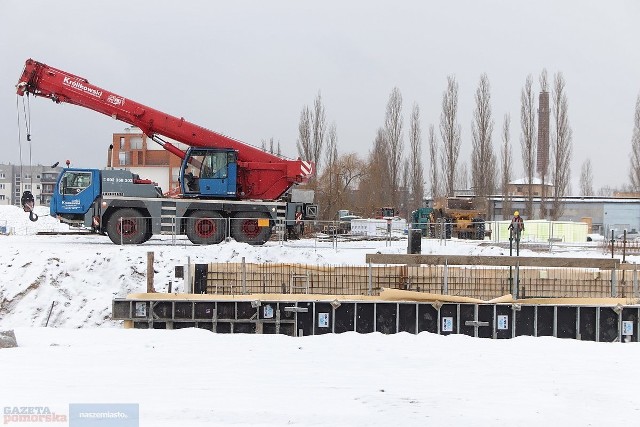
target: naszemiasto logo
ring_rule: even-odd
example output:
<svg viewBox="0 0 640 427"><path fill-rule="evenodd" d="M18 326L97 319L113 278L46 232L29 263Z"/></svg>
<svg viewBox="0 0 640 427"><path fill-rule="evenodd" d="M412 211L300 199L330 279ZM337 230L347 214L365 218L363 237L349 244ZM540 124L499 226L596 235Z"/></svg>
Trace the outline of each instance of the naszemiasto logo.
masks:
<svg viewBox="0 0 640 427"><path fill-rule="evenodd" d="M47 406L16 406L12 407L3 407L3 424L7 425L11 423L39 423L68 422L67 414L58 414L54 412Z"/></svg>
<svg viewBox="0 0 640 427"><path fill-rule="evenodd" d="M96 88L87 85L81 81L77 79L72 78L66 75L63 80L63 84L72 88L88 94L98 98L102 97L102 91Z"/></svg>

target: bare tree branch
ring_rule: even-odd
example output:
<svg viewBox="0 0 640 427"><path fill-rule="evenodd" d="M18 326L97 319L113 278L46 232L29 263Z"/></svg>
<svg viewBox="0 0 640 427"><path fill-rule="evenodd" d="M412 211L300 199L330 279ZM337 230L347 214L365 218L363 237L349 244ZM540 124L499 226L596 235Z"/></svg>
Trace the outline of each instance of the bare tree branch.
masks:
<svg viewBox="0 0 640 427"><path fill-rule="evenodd" d="M302 159L312 161L313 159L313 153L311 135L311 112L308 106L304 106L300 114L299 127L299 134L297 142L297 146L298 154Z"/></svg>
<svg viewBox="0 0 640 427"><path fill-rule="evenodd" d="M588 157L583 163L581 168L580 185L580 196L590 196L594 195L593 182L593 178L591 162Z"/></svg>
<svg viewBox="0 0 640 427"><path fill-rule="evenodd" d="M433 201L440 196L440 183L438 165L438 146L437 137L435 134L435 130L434 125L430 125L429 130L429 144L430 166L430 194Z"/></svg>
<svg viewBox="0 0 640 427"><path fill-rule="evenodd" d="M337 140L338 142L336 124L332 123L329 128L327 135L327 148L325 154L325 168L318 186L318 194L315 196L322 210L322 217L326 219L332 219L336 210L341 208L339 204L340 202L340 183L338 161Z"/></svg>
<svg viewBox="0 0 640 427"><path fill-rule="evenodd" d="M551 219L556 220L562 216L564 209L564 204L562 200L566 195L569 187L570 171L570 164L572 149L572 130L569 123L568 112L568 102L565 90L565 81L561 72L555 74L553 92L553 116L555 127L555 132L552 145L553 150L553 168L554 194L552 206Z"/></svg>
<svg viewBox="0 0 640 427"><path fill-rule="evenodd" d="M398 207L398 189L400 185L403 151L403 145L402 130L403 126L402 109L402 96L398 88L394 86L388 100L385 118L385 127L388 156L388 165L391 194L391 203L394 207Z"/></svg>
<svg viewBox="0 0 640 427"><path fill-rule="evenodd" d="M325 135L326 122L325 111L320 93L319 92L314 102L314 107L312 115L312 127L313 131L311 141L312 161L315 162L317 172L321 169L321 158Z"/></svg>
<svg viewBox="0 0 640 427"><path fill-rule="evenodd" d="M460 126L457 121L458 95L458 85L454 76L448 76L447 81L447 89L443 92L442 107L442 111L440 119L440 131L443 142L443 151L441 155L442 167L445 180L445 192L447 196L453 196L456 179L457 164L460 150Z"/></svg>
<svg viewBox="0 0 640 427"><path fill-rule="evenodd" d="M520 139L522 151L522 157L526 182L527 194L526 192L525 214L529 219L533 218L533 196L532 185L534 180L535 164L535 140L536 136L535 107L535 103L532 86L533 86L532 76L528 75L526 81L521 93L521 137Z"/></svg>
<svg viewBox="0 0 640 427"><path fill-rule="evenodd" d="M483 73L480 78L479 84L475 94L475 108L473 113L472 130L472 152L471 163L472 185L476 195L485 200L490 195L494 194L495 190L496 164L496 157L494 153L492 140L493 124L491 106L490 84L487 75Z"/></svg>
<svg viewBox="0 0 640 427"><path fill-rule="evenodd" d="M512 203L511 196L509 193L509 184L511 180L512 172L512 150L510 144L510 114L505 114L503 123L502 136L503 145L501 152L502 173L501 186L501 192L503 196L503 204L502 211L503 219L509 219L511 216Z"/></svg>
<svg viewBox="0 0 640 427"><path fill-rule="evenodd" d="M412 205L407 208L409 212L421 207L424 195L424 175L422 161L422 141L420 121L420 110L418 105L414 104L411 117L410 132L410 143L411 155L409 160L410 164L409 168L410 176L410 190Z"/></svg>

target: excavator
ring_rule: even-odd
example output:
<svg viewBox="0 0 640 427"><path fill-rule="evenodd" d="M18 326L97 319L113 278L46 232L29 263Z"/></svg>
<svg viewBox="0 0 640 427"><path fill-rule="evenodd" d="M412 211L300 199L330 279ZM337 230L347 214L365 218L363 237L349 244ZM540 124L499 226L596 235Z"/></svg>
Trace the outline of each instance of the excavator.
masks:
<svg viewBox="0 0 640 427"><path fill-rule="evenodd" d="M308 161L285 159L224 135L154 109L89 83L87 79L52 67L28 58L16 87L17 95L47 98L58 104L67 103L90 109L137 127L166 150L182 159L179 179L182 193L178 198L164 197L157 185L126 170L65 168L58 178L50 205L50 214L67 223L91 228L96 232L107 235L115 244L140 244L150 239L153 234L171 233L184 234L195 244L218 244L227 237L252 244L263 244L269 239L278 220L293 228L294 218L305 220L317 218L317 207L307 196L297 201L292 187L308 181L314 171L314 164ZM33 210L32 197L25 193L22 200L26 212ZM185 152L167 140L179 141L189 147Z"/></svg>

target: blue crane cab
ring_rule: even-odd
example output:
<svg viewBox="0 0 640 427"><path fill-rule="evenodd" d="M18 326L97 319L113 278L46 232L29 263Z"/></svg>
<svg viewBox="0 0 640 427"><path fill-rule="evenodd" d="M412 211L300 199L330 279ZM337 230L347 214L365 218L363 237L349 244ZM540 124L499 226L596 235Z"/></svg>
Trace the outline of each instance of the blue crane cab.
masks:
<svg viewBox="0 0 640 427"><path fill-rule="evenodd" d="M191 148L187 151L181 167L180 176L182 194L186 197L237 198L237 155L236 150L204 148Z"/></svg>
<svg viewBox="0 0 640 427"><path fill-rule="evenodd" d="M59 176L50 202L50 215L57 216L63 215L68 217L78 214L78 220L84 219L84 214L92 207L94 201L101 193L101 179L99 170L91 169L64 169Z"/></svg>

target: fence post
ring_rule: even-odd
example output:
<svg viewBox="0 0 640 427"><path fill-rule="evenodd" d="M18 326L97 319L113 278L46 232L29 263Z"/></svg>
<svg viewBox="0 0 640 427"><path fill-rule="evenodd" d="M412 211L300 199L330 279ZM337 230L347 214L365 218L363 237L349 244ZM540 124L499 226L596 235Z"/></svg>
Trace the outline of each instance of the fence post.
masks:
<svg viewBox="0 0 640 427"><path fill-rule="evenodd" d="M154 285L154 270L153 266L154 262L154 252L147 252L147 272L146 276L147 284L147 293L155 293Z"/></svg>
<svg viewBox="0 0 640 427"><path fill-rule="evenodd" d="M193 292L193 290L191 281L190 260L190 256L187 256L187 261L186 270L184 276L184 292L188 294L194 293Z"/></svg>
<svg viewBox="0 0 640 427"><path fill-rule="evenodd" d="M368 288L367 295L371 296L372 294L372 265L370 261L368 264Z"/></svg>
<svg viewBox="0 0 640 427"><path fill-rule="evenodd" d="M171 219L171 241L172 245L175 245L176 243L176 218L174 215ZM161 228L162 226L162 217L161 219Z"/></svg>
<svg viewBox="0 0 640 427"><path fill-rule="evenodd" d="M241 277L243 294L245 294L247 293L246 286L246 270L245 257L242 257L241 266L242 270L241 271Z"/></svg>
<svg viewBox="0 0 640 427"><path fill-rule="evenodd" d="M611 277L611 297L617 297L617 271L614 267L612 270Z"/></svg>
<svg viewBox="0 0 640 427"><path fill-rule="evenodd" d="M519 294L519 262L516 262L515 271L515 275L513 283L513 291L512 289L514 299L518 300Z"/></svg>
<svg viewBox="0 0 640 427"><path fill-rule="evenodd" d="M443 269L443 286L442 293L445 295L449 294L448 293L448 263L446 259L445 258L445 263Z"/></svg>

